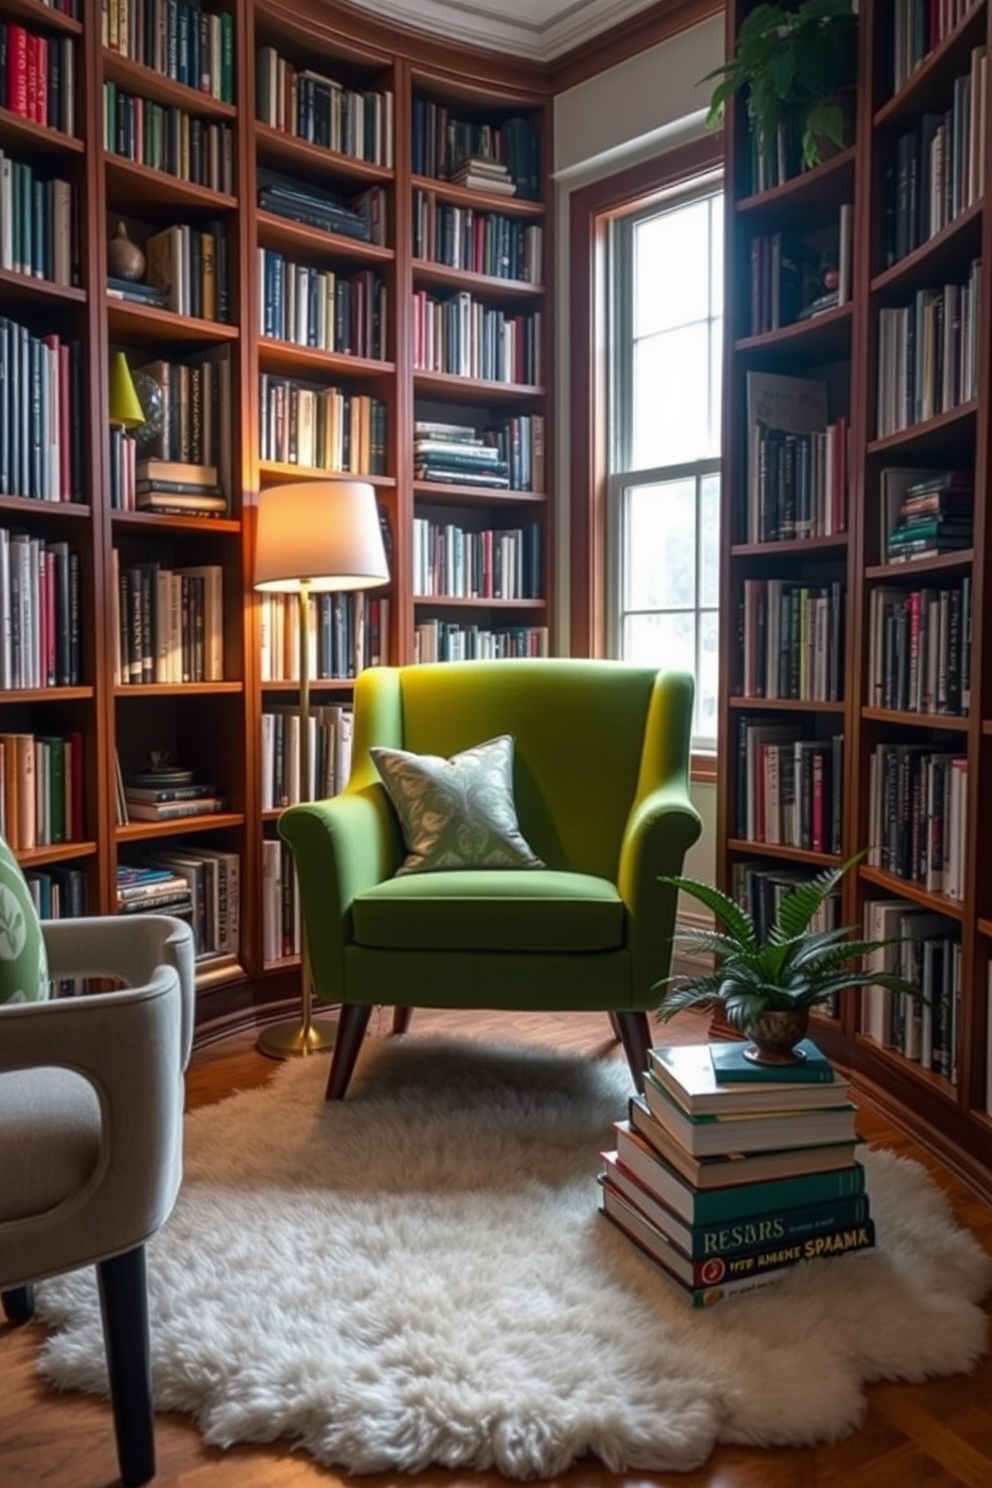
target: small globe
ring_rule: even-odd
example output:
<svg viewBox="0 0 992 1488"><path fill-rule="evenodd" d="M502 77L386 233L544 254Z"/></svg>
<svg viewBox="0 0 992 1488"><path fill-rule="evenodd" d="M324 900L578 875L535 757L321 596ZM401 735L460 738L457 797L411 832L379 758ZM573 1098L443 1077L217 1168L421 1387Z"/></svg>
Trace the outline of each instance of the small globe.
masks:
<svg viewBox="0 0 992 1488"><path fill-rule="evenodd" d="M161 385L149 372L139 369L132 372L132 379L144 416L145 422L135 430L134 436L139 451L153 443L162 430L164 411L164 397Z"/></svg>

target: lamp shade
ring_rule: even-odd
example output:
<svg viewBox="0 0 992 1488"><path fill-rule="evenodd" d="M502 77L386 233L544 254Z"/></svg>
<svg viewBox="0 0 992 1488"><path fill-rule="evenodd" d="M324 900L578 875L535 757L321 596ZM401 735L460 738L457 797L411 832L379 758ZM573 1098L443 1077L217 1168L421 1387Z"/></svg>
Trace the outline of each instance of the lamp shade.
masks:
<svg viewBox="0 0 992 1488"><path fill-rule="evenodd" d="M273 592L294 592L306 581L312 591L360 590L385 583L389 577L374 490L366 481L343 480L299 482L262 488L258 500L254 579L255 589Z"/></svg>
<svg viewBox="0 0 992 1488"><path fill-rule="evenodd" d="M127 428L136 428L145 422L144 411L134 384L125 353L119 350L113 355L110 368L109 389L109 417L112 422Z"/></svg>

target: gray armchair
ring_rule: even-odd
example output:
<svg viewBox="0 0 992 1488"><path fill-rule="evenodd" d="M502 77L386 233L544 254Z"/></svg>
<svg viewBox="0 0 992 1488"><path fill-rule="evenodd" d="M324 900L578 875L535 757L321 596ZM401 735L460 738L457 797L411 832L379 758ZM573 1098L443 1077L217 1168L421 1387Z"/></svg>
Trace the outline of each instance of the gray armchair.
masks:
<svg viewBox="0 0 992 1488"><path fill-rule="evenodd" d="M127 984L118 990L48 1001L0 1005L0 1291L6 1316L13 1322L29 1321L34 1309L33 1282L92 1263L97 1267L110 1388L122 1481L131 1488L154 1477L155 1462L144 1244L170 1214L182 1177L183 1075L191 1050L194 1004L193 939L188 925L164 915L138 915L43 922L51 978L114 978Z"/></svg>

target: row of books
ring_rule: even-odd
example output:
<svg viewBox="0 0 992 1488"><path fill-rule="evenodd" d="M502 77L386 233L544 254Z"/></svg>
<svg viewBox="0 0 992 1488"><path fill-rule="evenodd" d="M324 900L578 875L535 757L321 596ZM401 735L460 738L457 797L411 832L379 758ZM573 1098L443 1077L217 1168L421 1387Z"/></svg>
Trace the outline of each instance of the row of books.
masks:
<svg viewBox="0 0 992 1488"><path fill-rule="evenodd" d="M29 162L12 159L8 153L0 149L0 268L67 286L76 282L78 265L72 186L68 181L43 175Z"/></svg>
<svg viewBox="0 0 992 1488"><path fill-rule="evenodd" d="M418 620L414 627L413 660L418 663L522 657L546 657L549 653L548 629L544 626L503 627L493 629L478 625L430 619Z"/></svg>
<svg viewBox="0 0 992 1488"><path fill-rule="evenodd" d="M295 705L280 707L267 704L261 716L261 810L269 811L295 804L304 799L319 800L335 795L346 786L351 770L353 727L353 714L350 708L339 704L319 705L311 708L308 716L310 773L306 789L301 791L300 762L301 713Z"/></svg>
<svg viewBox="0 0 992 1488"><path fill-rule="evenodd" d="M418 189L413 192L413 256L418 259L488 276L538 285L543 282L543 226L501 213L486 212L475 208L439 202L434 193Z"/></svg>
<svg viewBox="0 0 992 1488"><path fill-rule="evenodd" d="M844 416L823 427L799 433L762 425L755 431L755 465L741 530L747 543L770 542L832 536L846 530L847 514L848 422Z"/></svg>
<svg viewBox="0 0 992 1488"><path fill-rule="evenodd" d="M227 226L218 218L203 229L185 224L176 224L148 236L144 244L147 285L165 296L165 307L178 314L214 321L226 321L229 310ZM131 285L130 294L141 294L141 287Z"/></svg>
<svg viewBox="0 0 992 1488"><path fill-rule="evenodd" d="M71 37L36 32L17 21L2 19L0 23L0 106L29 121L71 136L76 134L75 66L76 62L75 44Z"/></svg>
<svg viewBox="0 0 992 1488"><path fill-rule="evenodd" d="M755 235L750 241L750 332L752 336L771 332L849 302L851 295L851 270L853 206L841 204L837 226L814 233L803 234L782 232ZM833 290L824 290L824 274L828 265L838 277Z"/></svg>
<svg viewBox="0 0 992 1488"><path fill-rule="evenodd" d="M387 431L386 404L371 395L349 392L339 387L326 387L262 373L259 382L260 459L331 471L347 471L357 474L385 474L386 465Z"/></svg>
<svg viewBox="0 0 992 1488"><path fill-rule="evenodd" d="M869 865L959 902L964 894L964 854L968 804L967 757L952 752L934 750L930 745L878 744L869 757Z"/></svg>
<svg viewBox="0 0 992 1488"><path fill-rule="evenodd" d="M281 839L265 837L262 846L263 961L267 966L283 958L300 955L302 942L299 896L292 850Z"/></svg>
<svg viewBox="0 0 992 1488"><path fill-rule="evenodd" d="M841 701L843 690L843 654L846 605L843 585L837 580L827 586L815 587L777 579L745 579L740 609L739 688L743 697L811 701Z"/></svg>
<svg viewBox="0 0 992 1488"><path fill-rule="evenodd" d="M870 590L869 621L868 697L870 706L915 713L966 716L970 706L971 630L971 580L968 574L957 583L908 589L879 586Z"/></svg>
<svg viewBox="0 0 992 1488"><path fill-rule="evenodd" d="M415 596L435 596L518 600L540 598L542 591L542 528L534 522L521 527L468 531L450 522L443 523L415 516L413 520L413 591Z"/></svg>
<svg viewBox="0 0 992 1488"><path fill-rule="evenodd" d="M180 107L161 104L122 89L112 79L104 82L104 149L123 158L226 195L234 194L233 132L229 123L202 119Z"/></svg>
<svg viewBox="0 0 992 1488"><path fill-rule="evenodd" d="M742 717L738 725L737 800L737 836L755 843L779 844L816 852L840 852L843 788L843 735L837 734L825 739L802 738L799 724L773 723Z"/></svg>
<svg viewBox="0 0 992 1488"><path fill-rule="evenodd" d="M81 354L79 342L65 340L56 334L39 337L15 320L0 316L0 495L14 495L48 502L81 502L83 498L83 421L76 415L81 407Z"/></svg>
<svg viewBox="0 0 992 1488"><path fill-rule="evenodd" d="M284 218L331 233L382 246L387 244L387 210L385 193L381 186L371 186L351 196L259 166L258 171L258 205L262 209Z"/></svg>
<svg viewBox="0 0 992 1488"><path fill-rule="evenodd" d="M153 461L205 467L210 474L202 476L201 484L221 484L222 494L230 491L230 457L232 442L231 364L227 347L192 355L188 361L161 358L144 364L139 369L161 389L161 409L150 431L143 431L143 461L138 462L137 477L139 485L146 480L170 478L149 468ZM176 484L190 483L189 475L171 477Z"/></svg>
<svg viewBox="0 0 992 1488"><path fill-rule="evenodd" d="M974 259L967 282L946 284L939 288L917 290L910 305L883 307L878 311L878 378L876 419L877 438L883 438L934 417L978 396L978 329L980 321L981 261Z"/></svg>
<svg viewBox="0 0 992 1488"><path fill-rule="evenodd" d="M973 471L886 467L881 471L879 484L880 552L888 563L901 563L970 547L973 539L974 495L974 476Z"/></svg>
<svg viewBox="0 0 992 1488"><path fill-rule="evenodd" d="M858 1160L856 1113L848 1087L810 1041L806 1040L807 1063L798 1070L786 1069L773 1079L743 1059L741 1043L651 1048L643 1095L630 1098L627 1118L614 1124L615 1147L602 1153L601 1204L603 1214L658 1264L660 1273L689 1305L700 1308L771 1284L802 1261L850 1255L875 1244L863 1167Z"/></svg>
<svg viewBox="0 0 992 1488"><path fill-rule="evenodd" d="M68 735L37 735L26 732L0 733L0 833L15 852L29 851L35 848L83 840L83 817L84 764L82 735L76 731Z"/></svg>
<svg viewBox="0 0 992 1488"><path fill-rule="evenodd" d="M931 0L892 0L892 25L885 54L886 73L890 93L897 93L932 52L960 23L978 0L942 0L936 4Z"/></svg>
<svg viewBox="0 0 992 1488"><path fill-rule="evenodd" d="M961 993L961 942L948 918L910 905L903 900L867 900L864 909L865 936L885 943L869 957L869 965L881 972L895 972L921 990L924 1000L918 1001L905 994L890 994L875 985L862 990L861 1018L863 1032L882 1046L895 1049L901 1055L957 1084L958 1078L957 1034Z"/></svg>
<svg viewBox="0 0 992 1488"><path fill-rule="evenodd" d="M361 591L353 593L322 593L309 596L309 676L312 681L352 678L367 666L386 663L390 654L390 599ZM258 595L260 619L260 673L262 681L299 681L299 608L297 595L262 593Z"/></svg>
<svg viewBox="0 0 992 1488"><path fill-rule="evenodd" d="M950 107L944 111L924 111L912 127L897 138L894 154L885 167L883 249L886 264L895 263L930 239L983 196L987 121L987 57L985 46L972 50L969 72L954 79Z"/></svg>
<svg viewBox="0 0 992 1488"><path fill-rule="evenodd" d="M30 534L0 527L0 690L78 686L81 680L80 615L80 557L65 540L45 541Z"/></svg>
<svg viewBox="0 0 992 1488"><path fill-rule="evenodd" d="M259 120L273 128L341 154L387 168L393 166L394 98L392 90L354 89L314 68L300 69L269 44L259 47L256 62L256 113Z"/></svg>
<svg viewBox="0 0 992 1488"><path fill-rule="evenodd" d="M540 135L535 125L523 116L511 116L497 124L453 117L445 104L417 95L413 101L412 132L412 174L445 180L450 179L461 161L468 158L505 164L521 198L540 200Z"/></svg>
<svg viewBox="0 0 992 1488"><path fill-rule="evenodd" d="M423 290L413 291L413 365L416 370L531 386L540 385L542 374L542 315L540 311L510 313L499 307L488 306L464 290L442 298Z"/></svg>
<svg viewBox="0 0 992 1488"><path fill-rule="evenodd" d="M234 22L232 14L224 10L208 11L196 0L106 0L101 9L102 42L106 48L225 103L234 103Z"/></svg>
<svg viewBox="0 0 992 1488"><path fill-rule="evenodd" d="M43 920L55 920L87 916L89 899L89 882L87 872L83 869L71 866L59 866L43 870L27 870L24 875L27 886L39 918ZM57 998L81 995L87 988L87 978L60 978L52 981L51 996Z"/></svg>
<svg viewBox="0 0 992 1488"><path fill-rule="evenodd" d="M117 877L118 913L164 912L186 920L192 925L197 962L238 955L241 919L241 866L238 854L178 841L146 852L138 864L118 864Z"/></svg>
<svg viewBox="0 0 992 1488"><path fill-rule="evenodd" d="M220 565L211 564L171 569L155 561L128 563L116 546L113 552L113 579L116 616L113 673L115 686L155 683L175 684L222 681L224 674L223 571Z"/></svg>
<svg viewBox="0 0 992 1488"><path fill-rule="evenodd" d="M736 859L731 866L732 898L753 918L759 942L767 942L771 928L777 922L779 910L785 897L799 886L813 879L813 871L807 868L788 865L769 865L767 860L748 860ZM841 928L841 895L839 885L824 899L810 924L811 931L817 933ZM836 1005L823 1004L824 1013L836 1016Z"/></svg>
<svg viewBox="0 0 992 1488"><path fill-rule="evenodd" d="M381 360L385 358L388 317L388 291L384 279L368 268L344 277L331 267L320 268L287 260L281 252L259 248L259 322L264 336L336 353Z"/></svg>

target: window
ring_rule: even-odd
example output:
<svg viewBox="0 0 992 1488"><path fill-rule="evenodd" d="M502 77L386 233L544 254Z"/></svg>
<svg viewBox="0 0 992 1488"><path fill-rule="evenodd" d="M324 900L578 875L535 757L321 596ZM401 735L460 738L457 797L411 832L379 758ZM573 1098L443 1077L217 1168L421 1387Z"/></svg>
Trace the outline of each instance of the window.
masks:
<svg viewBox="0 0 992 1488"><path fill-rule="evenodd" d="M612 219L607 247L611 359L609 379L607 518L607 643L612 654L640 664L679 668L696 675L693 745L698 750L715 750L718 678L718 596L723 245L723 196L712 178Z"/></svg>

